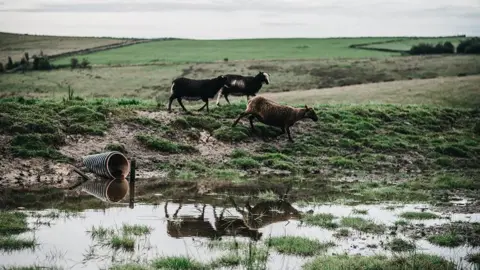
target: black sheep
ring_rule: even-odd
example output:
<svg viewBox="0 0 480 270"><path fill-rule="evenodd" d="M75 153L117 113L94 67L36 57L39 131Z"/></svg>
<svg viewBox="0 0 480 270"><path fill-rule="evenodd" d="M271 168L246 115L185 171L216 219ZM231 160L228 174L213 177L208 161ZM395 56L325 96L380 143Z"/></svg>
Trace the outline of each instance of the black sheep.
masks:
<svg viewBox="0 0 480 270"><path fill-rule="evenodd" d="M218 93L217 100L216 104L219 105L220 96L224 96L226 100L229 104L228 95L241 96L247 95L247 102L250 96L255 96L261 88L264 82L267 86L270 82L270 77L268 73L264 72L260 72L255 76L244 76L240 75L230 74L225 75L227 82L224 88Z"/></svg>
<svg viewBox="0 0 480 270"><path fill-rule="evenodd" d="M207 107L207 112L209 112L208 101L210 98L214 98L215 94L219 91L226 85L227 79L225 76L222 75L212 79L205 79L199 80L191 79L183 77L175 79L172 83L171 90L171 95L169 99L168 111L171 112L171 105L174 99L178 99L177 100L184 111L188 112L182 103L182 99L184 99L192 101L201 100L205 102L205 105L201 107L198 111L202 111L204 107Z"/></svg>

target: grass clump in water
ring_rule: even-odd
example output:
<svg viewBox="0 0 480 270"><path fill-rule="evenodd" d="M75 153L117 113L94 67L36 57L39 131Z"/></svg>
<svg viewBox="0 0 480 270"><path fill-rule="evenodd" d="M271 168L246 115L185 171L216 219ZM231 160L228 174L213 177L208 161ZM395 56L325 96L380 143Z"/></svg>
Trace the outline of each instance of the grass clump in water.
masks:
<svg viewBox="0 0 480 270"><path fill-rule="evenodd" d="M333 220L336 217L332 214L326 213L320 213L318 214L305 215L302 219L303 222L308 225L313 226L318 226L324 228L330 229L334 229L338 227L337 223L333 222Z"/></svg>
<svg viewBox="0 0 480 270"><path fill-rule="evenodd" d="M105 239L105 238L114 234L114 231L111 229L106 228L101 226L97 227L93 226L92 227L89 232L92 239Z"/></svg>
<svg viewBox="0 0 480 270"><path fill-rule="evenodd" d="M387 247L391 250L395 252L401 252L410 251L415 249L415 245L404 240L399 238L395 238L387 244Z"/></svg>
<svg viewBox="0 0 480 270"><path fill-rule="evenodd" d="M137 140L141 143L146 147L150 149L162 152L169 153L187 153L196 152L196 149L194 147L187 145L175 143L165 139L152 136L148 135L141 134L136 136Z"/></svg>
<svg viewBox="0 0 480 270"><path fill-rule="evenodd" d="M156 269L161 269L182 270L198 270L207 269L207 267L206 267L200 263L190 258L177 256L171 256L169 257L165 257L156 259L152 262L152 266Z"/></svg>
<svg viewBox="0 0 480 270"><path fill-rule="evenodd" d="M480 265L480 253L473 253L475 254L470 254L466 257L468 262L473 263L479 265Z"/></svg>
<svg viewBox="0 0 480 270"><path fill-rule="evenodd" d="M465 242L464 241L463 237L455 233L451 232L443 234L435 235L434 235L427 238L429 242L430 242L439 246L448 247L456 247L461 245Z"/></svg>
<svg viewBox="0 0 480 270"><path fill-rule="evenodd" d="M153 229L145 225L133 225L123 224L122 226L122 230L123 234L127 235L131 234L136 236L140 236L150 234L152 230Z"/></svg>
<svg viewBox="0 0 480 270"><path fill-rule="evenodd" d="M129 264L113 265L113 266L108 269L110 270L148 270L152 269L151 267L144 265L133 263L127 263Z"/></svg>
<svg viewBox="0 0 480 270"><path fill-rule="evenodd" d="M129 251L134 251L135 241L132 237L125 235L114 235L110 240L110 246L115 249L123 249Z"/></svg>
<svg viewBox="0 0 480 270"><path fill-rule="evenodd" d="M23 239L16 236L8 235L10 236L0 236L0 250L5 251L13 251L25 249L32 249L36 246L36 242L35 239Z"/></svg>
<svg viewBox="0 0 480 270"><path fill-rule="evenodd" d="M405 219L412 220L422 220L435 219L439 218L439 216L433 213L427 212L404 212L399 216Z"/></svg>
<svg viewBox="0 0 480 270"><path fill-rule="evenodd" d="M371 221L358 217L345 217L341 219L341 225L346 227L350 227L357 230L364 232L371 233L380 233L384 232L385 228L383 225L378 225Z"/></svg>
<svg viewBox="0 0 480 270"><path fill-rule="evenodd" d="M342 228L338 230L334 235L335 237L340 238L349 237L350 235L350 230L346 228Z"/></svg>
<svg viewBox="0 0 480 270"><path fill-rule="evenodd" d="M19 234L25 232L29 230L27 220L27 214L20 212L0 211L0 236L7 236L15 234Z"/></svg>
<svg viewBox="0 0 480 270"><path fill-rule="evenodd" d="M237 254L233 253L228 253L214 260L210 265L213 268L228 267L232 267L240 265L242 261L242 257Z"/></svg>
<svg viewBox="0 0 480 270"><path fill-rule="evenodd" d="M452 270L456 269L456 265L436 255L418 254L402 257L388 258L384 256L377 255L377 256L340 255L332 256L322 256L309 263L303 265L302 269L307 270L321 270L344 269L353 269L358 270L363 269L402 270L406 269L431 270Z"/></svg>
<svg viewBox="0 0 480 270"><path fill-rule="evenodd" d="M275 249L280 253L292 255L311 256L330 247L334 246L334 244L330 242L326 243L322 243L316 240L309 239L304 237L292 236L286 236L282 237L275 237L268 239L267 244Z"/></svg>
<svg viewBox="0 0 480 270"><path fill-rule="evenodd" d="M406 220L396 220L394 224L397 226L406 226L410 224L410 222Z"/></svg>

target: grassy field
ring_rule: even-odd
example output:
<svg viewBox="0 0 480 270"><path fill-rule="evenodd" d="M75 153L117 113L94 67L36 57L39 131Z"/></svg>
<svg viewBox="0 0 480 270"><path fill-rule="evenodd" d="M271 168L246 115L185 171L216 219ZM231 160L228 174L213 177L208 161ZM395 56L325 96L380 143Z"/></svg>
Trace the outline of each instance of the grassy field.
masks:
<svg viewBox="0 0 480 270"><path fill-rule="evenodd" d="M70 37L48 36L22 35L18 34L4 33L0 33L0 62L6 63L9 55L13 61L20 61L26 51L30 56L39 55L41 50L45 55L51 55L84 49L101 46L110 45L127 41L122 39L84 37Z"/></svg>
<svg viewBox="0 0 480 270"><path fill-rule="evenodd" d="M455 47L465 38L459 37L452 37L450 38L428 38L408 39L400 40L395 42L379 44L374 44L365 46L365 47L370 48L379 48L386 49L399 50L408 51L413 45L417 45L421 43L424 43L435 44L435 45L440 42L443 43L448 41L451 42Z"/></svg>
<svg viewBox="0 0 480 270"><path fill-rule="evenodd" d="M19 96L61 98L65 97L68 84L73 88L76 94L84 98L99 98L103 97L156 99L164 100L168 97L172 80L177 77L184 76L195 78L204 78L215 77L220 74L233 73L254 75L259 71L270 72L271 84L263 86L260 93L269 92L284 92L296 90L314 89L379 82L478 74L480 73L480 56L426 56L424 57L396 57L377 59L324 59L320 60L242 61L223 63L176 64L160 65L107 67L78 70L62 69L49 72L35 72L7 74L0 80L0 97ZM401 83L397 87L402 88Z"/></svg>
<svg viewBox="0 0 480 270"><path fill-rule="evenodd" d="M177 63L224 61L224 57L230 60L240 60L303 59L381 57L390 56L394 54L381 52L352 49L347 46L353 44L375 42L389 40L389 38L334 38L330 39L267 39L223 40L179 40L151 42L123 48L95 53L88 55L89 60L94 64L112 65L121 64L142 64L158 62ZM64 64L69 63L69 58L60 59L55 63Z"/></svg>
<svg viewBox="0 0 480 270"><path fill-rule="evenodd" d="M277 93L266 93L262 96L289 104L309 104L313 103L322 104L406 104L434 105L453 107L480 107L480 77L479 75L464 77L445 77L430 79L421 79L402 81L375 83L323 89L302 90Z"/></svg>

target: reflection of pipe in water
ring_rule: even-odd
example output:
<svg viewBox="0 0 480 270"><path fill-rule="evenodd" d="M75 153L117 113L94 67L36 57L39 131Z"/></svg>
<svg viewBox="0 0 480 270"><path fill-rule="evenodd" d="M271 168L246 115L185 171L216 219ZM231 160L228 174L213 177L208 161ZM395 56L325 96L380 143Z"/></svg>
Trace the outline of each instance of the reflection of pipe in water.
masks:
<svg viewBox="0 0 480 270"><path fill-rule="evenodd" d="M98 198L103 201L110 202L117 202L123 199L126 195L129 190L129 182L125 179L115 179L111 180L90 181L82 185L82 190Z"/></svg>

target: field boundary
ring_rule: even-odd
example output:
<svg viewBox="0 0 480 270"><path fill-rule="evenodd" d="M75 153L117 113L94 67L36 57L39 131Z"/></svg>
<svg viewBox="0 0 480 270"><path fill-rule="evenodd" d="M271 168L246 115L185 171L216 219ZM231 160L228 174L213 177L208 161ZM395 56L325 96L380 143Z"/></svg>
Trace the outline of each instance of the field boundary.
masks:
<svg viewBox="0 0 480 270"><path fill-rule="evenodd" d="M407 40L417 40L426 38L424 37L407 37L405 38L400 38L384 41L372 42L368 43L354 44L349 45L349 48L356 49L375 51L386 52L391 52L395 53L408 54L408 50L399 50L383 48L379 48L365 47L371 45L385 44L404 41ZM454 36L446 36L432 37L435 38L439 38L437 39L446 38L466 38L466 35L456 35Z"/></svg>

